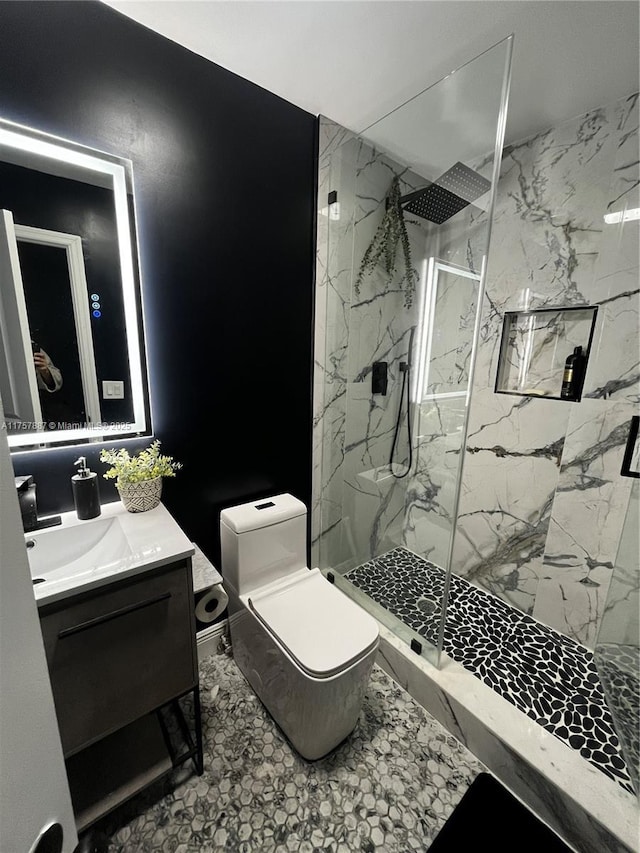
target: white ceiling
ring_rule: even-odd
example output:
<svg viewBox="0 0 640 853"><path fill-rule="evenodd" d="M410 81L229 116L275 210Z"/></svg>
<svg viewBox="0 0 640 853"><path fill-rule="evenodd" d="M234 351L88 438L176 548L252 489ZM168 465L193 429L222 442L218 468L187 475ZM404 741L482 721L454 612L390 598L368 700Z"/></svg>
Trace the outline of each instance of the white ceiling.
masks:
<svg viewBox="0 0 640 853"><path fill-rule="evenodd" d="M639 3L635 0L396 0L321 0L261 0L106 0L107 4L170 39L273 92L312 113L323 114L357 132L508 35L515 33L513 72L506 141L514 141L639 89Z"/></svg>

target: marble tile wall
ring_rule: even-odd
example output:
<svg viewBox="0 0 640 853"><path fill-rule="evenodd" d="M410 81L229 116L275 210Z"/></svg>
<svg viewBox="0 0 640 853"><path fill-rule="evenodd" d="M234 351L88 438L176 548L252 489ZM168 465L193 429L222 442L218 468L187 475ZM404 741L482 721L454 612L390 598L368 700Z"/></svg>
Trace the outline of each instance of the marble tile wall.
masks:
<svg viewBox="0 0 640 853"><path fill-rule="evenodd" d="M391 476L389 458L402 390L401 362L407 359L412 327L416 325L417 300L408 308L397 274L390 278L380 269L366 275L357 294L353 283L360 262L384 214L386 196L395 175L401 178L401 191L406 194L425 182L409 170L327 119L320 118L319 227L317 274L316 375L314 391L314 520L312 550L314 564L329 566L355 565L402 540L406 483ZM426 230L409 218L407 224L414 266L420 265L425 256ZM388 364L388 391L385 396L371 394L371 366L378 360ZM401 417L395 471L401 472L407 451L406 418ZM337 191L339 208L324 212L328 191Z"/></svg>
<svg viewBox="0 0 640 853"><path fill-rule="evenodd" d="M598 644L606 643L628 646L640 646L640 586L637 581L638 559L640 552L640 531L638 521L640 517L640 479L633 479L631 493L616 559L614 572L609 588L607 599L598 637ZM640 681L640 669L636 675Z"/></svg>
<svg viewBox="0 0 640 853"><path fill-rule="evenodd" d="M638 582L638 556L640 552L640 534L638 522L640 515L640 479L632 479L632 488L614 568L595 648L594 656L606 698L616 725L622 749L636 792L640 792L640 586Z"/></svg>
<svg viewBox="0 0 640 853"><path fill-rule="evenodd" d="M480 273L488 235L486 213L471 207L439 227L430 236L428 248L440 260L478 276L472 279L441 268L434 279L435 292L432 321L427 310L420 320L425 329L432 324L432 340L429 364L425 366L424 387L417 392L414 408L414 468L407 487L403 528L403 544L416 553L442 566L447 566L454 521L456 487L459 479L463 430L467 412L467 395L472 342L475 324Z"/></svg>
<svg viewBox="0 0 640 853"><path fill-rule="evenodd" d="M451 397L438 400L425 400L416 406L415 455L414 469L406 487L405 504L403 522L403 544L415 553L443 567L447 563L454 520L455 490L459 472L462 429L466 415L466 401L464 397Z"/></svg>
<svg viewBox="0 0 640 853"><path fill-rule="evenodd" d="M441 269L438 275L438 284L434 301L434 325L429 362L429 373L425 381L427 394L462 393L466 392L469 379L473 332L475 323L478 287L477 280L459 276Z"/></svg>
<svg viewBox="0 0 640 853"><path fill-rule="evenodd" d="M441 227L406 214L413 264L419 276L413 303L408 309L397 276L388 280L381 268L366 276L357 295L353 286L359 263L383 215L386 195L394 175L399 175L403 194L425 185L426 176L418 176L330 120L321 118L319 167L316 353L314 396L314 491L312 551L314 564L339 569L350 568L398 544L407 544L421 554L439 562L446 560L453 525L452 512L460 458L460 437L466 406L463 398L420 399L422 395L412 395L413 467L408 478L396 479L390 474L389 459L402 391L401 366L413 342L412 386L415 380L428 257L438 257L479 274L486 240L487 215L476 205ZM454 284L450 273L444 273L437 308L452 319L453 330L435 328L431 364L429 393L460 389L460 365L464 374L474 322L473 299L461 300L445 286ZM371 364L379 360L389 363L389 388L386 397L371 394ZM408 459L407 421L402 409L393 471L402 474ZM327 209L327 193L337 191L338 207ZM490 174L489 161L480 168ZM469 239L462 246L461 234Z"/></svg>
<svg viewBox="0 0 640 853"><path fill-rule="evenodd" d="M347 360L349 327L348 320L351 286L351 255L353 215L355 137L348 130L321 116L319 126L318 204L317 223L315 331L314 354L312 535L312 561L315 566L323 559L335 560L341 531L343 480L344 433L346 414ZM333 189L339 193L339 205L328 206L328 195Z"/></svg>
<svg viewBox="0 0 640 853"><path fill-rule="evenodd" d="M592 649L605 603L632 480L619 476L630 421L640 403L638 220L605 225L604 215L640 206L638 183L638 98L634 95L509 146L504 153L494 219L463 467L453 571ZM405 481L390 478L387 465L400 388L399 361L406 357L409 331L419 320L418 310L406 311L399 289L372 276L356 300L351 295L353 273L379 218L391 177L402 169L337 125L321 120L319 208L325 205L327 188L339 190L340 220L319 217L314 474L314 564L348 569L398 544L444 566L453 524L453 499L460 466L460 436L467 412L463 398L423 400L414 407L414 470ZM581 403L494 393L504 312L582 304L599 308ZM480 273L486 248L488 215L472 206L439 229L410 229L416 266L428 255ZM389 361L390 395L380 398L370 395L370 365L375 360Z"/></svg>
<svg viewBox="0 0 640 853"><path fill-rule="evenodd" d="M496 388L502 391L553 397L561 396L566 357L580 347L585 358L588 350L596 312L595 308L589 308L569 310L514 313L506 314L504 319L505 327L502 337L500 367Z"/></svg>
<svg viewBox="0 0 640 853"><path fill-rule="evenodd" d="M640 207L638 187L638 98L634 95L512 145L505 150L494 220L481 338L473 388L453 570L549 625L592 648L604 609L632 481L619 475L632 414L637 414L640 397L638 221L606 225L603 215ZM503 312L555 306L597 305L599 309L582 402L576 403L494 394Z"/></svg>

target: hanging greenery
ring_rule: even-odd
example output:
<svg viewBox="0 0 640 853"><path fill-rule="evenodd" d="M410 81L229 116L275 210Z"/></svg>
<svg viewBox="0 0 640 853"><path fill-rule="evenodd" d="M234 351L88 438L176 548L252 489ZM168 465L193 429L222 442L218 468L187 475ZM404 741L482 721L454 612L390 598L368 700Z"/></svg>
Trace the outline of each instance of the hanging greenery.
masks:
<svg viewBox="0 0 640 853"><path fill-rule="evenodd" d="M399 242L402 250L403 269L399 284L404 289L405 307L411 308L418 274L412 265L409 239L401 203L400 179L395 175L387 195L385 213L362 259L355 282L355 292L358 297L364 276L374 271L379 262L382 262L385 271L390 278L399 271L396 264Z"/></svg>

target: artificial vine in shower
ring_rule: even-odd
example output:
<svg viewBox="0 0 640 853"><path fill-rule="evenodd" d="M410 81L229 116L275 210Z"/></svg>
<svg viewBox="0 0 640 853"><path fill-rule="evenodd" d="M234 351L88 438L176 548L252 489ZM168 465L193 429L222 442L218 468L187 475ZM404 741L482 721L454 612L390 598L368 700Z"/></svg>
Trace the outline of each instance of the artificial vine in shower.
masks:
<svg viewBox="0 0 640 853"><path fill-rule="evenodd" d="M373 271L381 261L388 276L393 277L398 271L396 263L399 243L402 253L403 269L399 284L404 290L405 307L410 308L412 304L418 272L412 266L410 245L401 203L400 179L395 175L386 198L386 208L383 218L363 256L355 282L355 294L359 296L362 282L365 276Z"/></svg>

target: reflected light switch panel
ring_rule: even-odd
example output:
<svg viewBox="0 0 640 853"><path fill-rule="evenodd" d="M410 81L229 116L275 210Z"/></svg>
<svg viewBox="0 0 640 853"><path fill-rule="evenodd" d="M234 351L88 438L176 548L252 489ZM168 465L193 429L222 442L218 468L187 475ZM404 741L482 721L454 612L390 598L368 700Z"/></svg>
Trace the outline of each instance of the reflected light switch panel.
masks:
<svg viewBox="0 0 640 853"><path fill-rule="evenodd" d="M109 380L111 381L102 381L102 387L103 399L124 399L124 381L117 380L119 381Z"/></svg>

